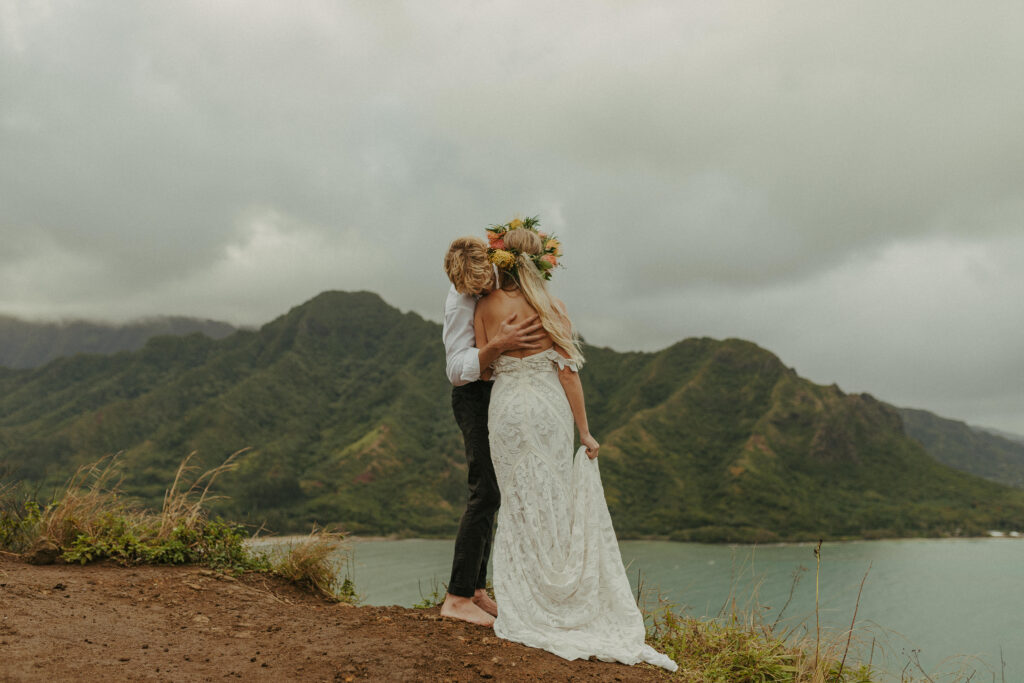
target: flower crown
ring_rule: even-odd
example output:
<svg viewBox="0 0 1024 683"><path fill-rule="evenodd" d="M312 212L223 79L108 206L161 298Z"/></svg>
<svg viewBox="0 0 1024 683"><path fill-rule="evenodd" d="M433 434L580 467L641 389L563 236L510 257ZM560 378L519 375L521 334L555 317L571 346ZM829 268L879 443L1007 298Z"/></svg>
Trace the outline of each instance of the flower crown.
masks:
<svg viewBox="0 0 1024 683"><path fill-rule="evenodd" d="M538 231L539 220L537 216L523 219L517 218L505 224L490 226L487 230L488 245L487 253L490 261L500 269L505 271L518 281L517 265L520 254L519 250L506 247L504 240L505 233L515 229L525 229L537 233L542 241L542 251L537 254L529 254L540 274L546 280L550 280L553 270L558 264L558 257L562 255L560 242L554 235Z"/></svg>

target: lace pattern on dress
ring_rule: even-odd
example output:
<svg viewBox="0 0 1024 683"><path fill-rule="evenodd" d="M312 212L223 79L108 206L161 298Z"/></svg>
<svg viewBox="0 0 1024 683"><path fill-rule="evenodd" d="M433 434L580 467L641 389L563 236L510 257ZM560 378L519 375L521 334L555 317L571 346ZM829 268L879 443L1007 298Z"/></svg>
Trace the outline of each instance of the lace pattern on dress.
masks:
<svg viewBox="0 0 1024 683"><path fill-rule="evenodd" d="M645 627L627 578L604 497L597 460L589 460L583 448L573 454L574 430L570 406L558 377L559 368L577 369L572 362L551 349L523 358L502 356L493 364L496 379L491 394L488 422L491 455L501 494L497 531L493 543L493 583L500 610L493 629L499 637L550 651L566 659L595 658L632 664L645 661L674 671L678 666L668 657L645 644Z"/></svg>

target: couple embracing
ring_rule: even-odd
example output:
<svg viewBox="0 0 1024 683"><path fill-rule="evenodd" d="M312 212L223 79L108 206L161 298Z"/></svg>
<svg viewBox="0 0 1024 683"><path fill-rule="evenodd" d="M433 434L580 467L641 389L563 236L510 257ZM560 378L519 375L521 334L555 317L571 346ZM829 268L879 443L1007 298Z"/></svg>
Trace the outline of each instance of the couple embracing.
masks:
<svg viewBox="0 0 1024 683"><path fill-rule="evenodd" d="M675 671L676 663L645 644L645 627L628 582L603 493L597 461L599 444L589 431L579 370L584 362L579 343L564 305L547 291L547 283L562 251L558 240L539 231L536 217L489 227L486 240L466 236L452 242L443 264L452 284L445 305L443 335L455 417L464 437L468 467L469 500L456 537L453 568L441 615L492 627L498 637L547 650L566 659L589 658L633 664L647 662ZM485 590L491 545L495 604ZM574 453L574 426L582 446Z"/></svg>

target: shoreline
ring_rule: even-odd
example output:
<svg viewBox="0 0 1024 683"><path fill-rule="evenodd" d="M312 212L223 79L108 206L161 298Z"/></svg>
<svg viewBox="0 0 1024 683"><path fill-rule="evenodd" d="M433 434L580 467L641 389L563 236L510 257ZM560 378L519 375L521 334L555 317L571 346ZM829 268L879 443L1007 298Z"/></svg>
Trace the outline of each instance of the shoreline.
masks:
<svg viewBox="0 0 1024 683"><path fill-rule="evenodd" d="M829 540L825 539L824 543L829 544L923 541L970 541L1004 539L1011 540L1024 540L1024 533L1016 531L1008 532L990 532L985 535L973 536L917 536L882 538L853 538ZM781 541L760 543L686 541L674 540L665 536L617 538L619 543L636 541L649 542L661 542L685 545L719 546L732 547L799 547L816 545L818 541ZM345 535L345 541L353 543L371 542L420 541L455 541L454 537L388 535L363 535ZM264 536L249 538L246 542L253 545L265 545L283 543L297 543L307 538L308 534L290 534L279 536Z"/></svg>

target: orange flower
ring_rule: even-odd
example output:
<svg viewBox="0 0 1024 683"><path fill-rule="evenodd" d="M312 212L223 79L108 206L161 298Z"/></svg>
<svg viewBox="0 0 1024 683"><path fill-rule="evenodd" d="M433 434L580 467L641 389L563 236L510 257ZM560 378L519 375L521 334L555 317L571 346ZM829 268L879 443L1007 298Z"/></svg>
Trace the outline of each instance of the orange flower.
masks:
<svg viewBox="0 0 1024 683"><path fill-rule="evenodd" d="M488 233L489 243L489 248L497 250L505 248L504 242L502 237L493 233Z"/></svg>
<svg viewBox="0 0 1024 683"><path fill-rule="evenodd" d="M562 255L560 244L559 240L553 238L546 241L544 246L545 250L553 250L555 255L558 256Z"/></svg>
<svg viewBox="0 0 1024 683"><path fill-rule="evenodd" d="M553 267L558 265L556 256L553 254L546 254L540 259L547 262Z"/></svg>

